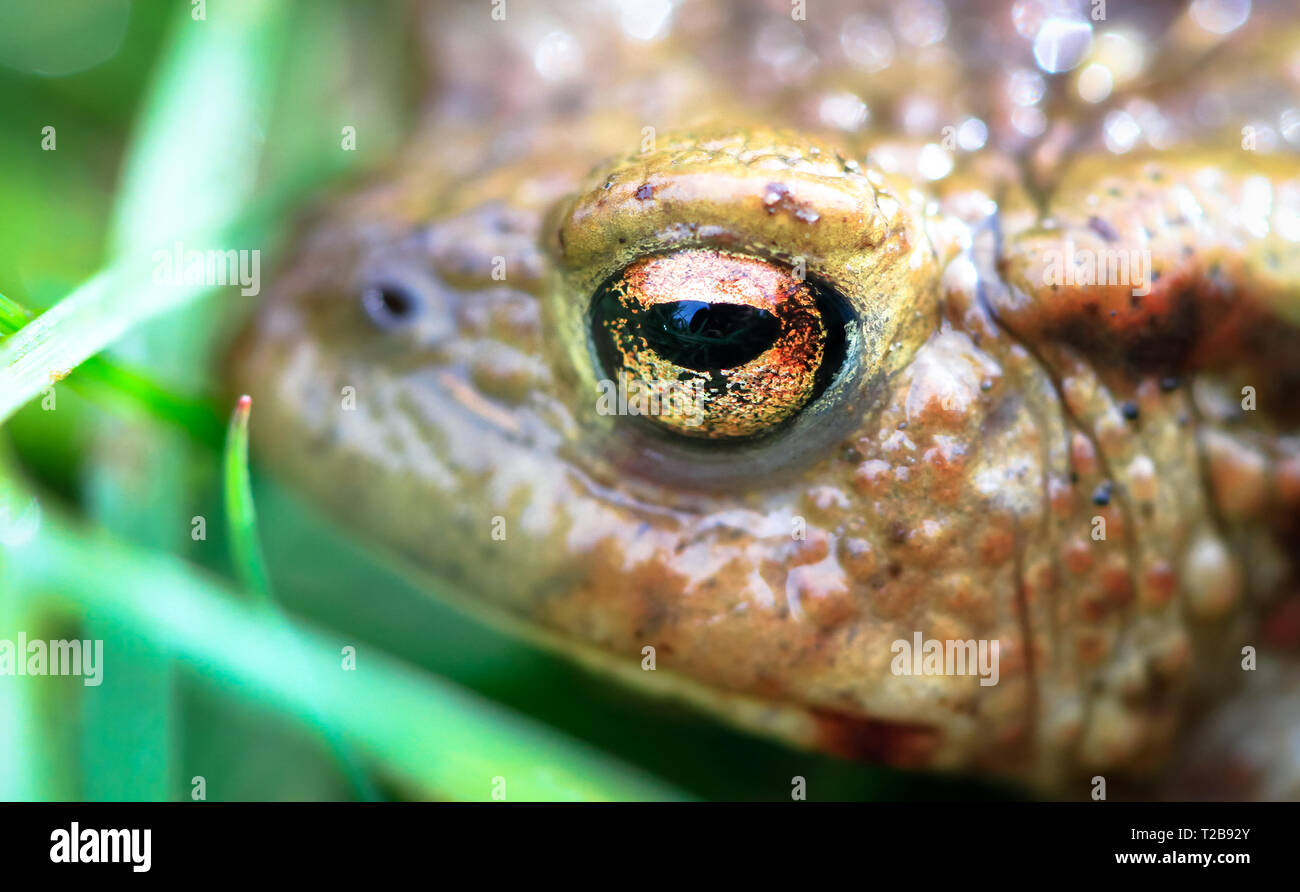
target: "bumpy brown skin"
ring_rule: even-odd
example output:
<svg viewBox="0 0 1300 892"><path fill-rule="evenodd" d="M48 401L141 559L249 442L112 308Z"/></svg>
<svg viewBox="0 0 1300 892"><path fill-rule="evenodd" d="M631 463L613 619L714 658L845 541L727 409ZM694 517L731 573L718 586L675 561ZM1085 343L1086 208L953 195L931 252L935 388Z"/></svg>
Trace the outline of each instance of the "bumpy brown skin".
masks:
<svg viewBox="0 0 1300 892"><path fill-rule="evenodd" d="M308 234L232 356L235 385L253 395L258 456L387 552L463 591L461 600L590 663L690 697L744 725L804 745L900 765L1003 774L1069 797L1086 796L1090 777L1151 778L1202 705L1243 683L1240 648L1267 644L1269 611L1290 589L1300 476L1294 384L1300 371L1300 245L1282 236L1300 206L1300 167L1294 155L1243 158L1241 151L1087 158L1091 136L1073 134L1082 159L1044 162L1046 143L1025 146L1026 188L1007 152L990 149L932 188L908 173L915 151L878 133L893 172L886 175L854 136L818 134L783 91L757 91L741 71L728 98L702 49L729 32L728 21L682 19L676 41L624 59L601 22L571 22L603 76L574 102L532 80L493 79L459 63L458 45L502 39L464 14L439 18L440 96L474 96L477 119L451 100L391 176L340 206ZM737 445L678 439L631 419L599 415L587 311L595 286L639 256L701 245L795 264L842 294L856 314L845 371L816 403L771 436ZM1157 278L1142 299L1129 288L1042 286L1044 254L1069 235L1078 248L1148 248ZM1001 678L894 675L892 642L923 639L997 639ZM365 319L357 294L378 280L397 281L422 296L422 311L408 327L385 332ZM1267 766L1243 763L1230 795L1296 795L1295 788L1262 786ZM1240 215L1242 189L1271 188L1263 229ZM801 130L718 122L743 101L754 114ZM484 132L511 131L508 149L483 148ZM930 69L939 85L954 78L951 59ZM1241 387L1256 388L1257 409L1243 412ZM656 648L656 672L639 670L646 646ZM975 97L968 104L995 121L1002 112ZM671 122L713 121L673 132ZM661 129L644 145L645 121Z"/></svg>

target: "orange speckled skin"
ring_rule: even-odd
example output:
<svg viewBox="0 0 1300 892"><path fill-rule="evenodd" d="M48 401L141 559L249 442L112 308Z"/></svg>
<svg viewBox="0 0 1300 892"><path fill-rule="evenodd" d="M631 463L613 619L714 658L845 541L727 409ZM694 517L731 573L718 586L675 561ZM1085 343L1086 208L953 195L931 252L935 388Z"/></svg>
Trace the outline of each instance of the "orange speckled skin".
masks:
<svg viewBox="0 0 1300 892"><path fill-rule="evenodd" d="M333 208L306 232L232 356L234 385L253 395L256 454L367 539L412 567L458 586L465 601L586 660L679 692L744 725L804 745L897 764L997 774L1082 799L1092 776L1145 779L1177 765L1192 722L1243 684L1241 647L1267 644L1267 618L1290 598L1300 481L1300 241L1300 159L1292 152L1252 153L1185 117L1194 94L1246 83L1242 60L1297 37L1261 11L1228 48L1173 85L1154 78L1111 100L1160 95L1175 130L1171 149L1108 154L1093 109L1053 93L1053 125L1039 138L1016 138L994 82L1016 38L1000 4L979 4L950 22L947 44L900 54L890 70L867 76L838 57L838 26L864 4L821 4L799 28L817 65L799 81L755 61L763 22L790 25L788 4L752 4L735 20L711 4L686 3L666 40L629 50L613 16L542 14L520 0L499 24L477 3L427 16L435 89L427 124L391 171ZM595 287L639 256L701 245L792 264L836 289L854 311L845 370L812 406L770 436L737 444L688 440L595 411L598 378L586 317ZM888 115L916 94L939 106L938 123L978 113L994 138L935 183L920 174L921 138L891 131ZM1152 287L1044 285L1043 264L1066 237L1079 249L1148 249ZM999 641L1000 680L894 674L893 641L922 638ZM559 84L537 77L523 35L554 26L578 36L588 74ZM399 280L421 297L419 317L399 331L371 326L356 295L373 280ZM808 98L827 88L854 89L872 109L873 126L854 134L828 128ZM1297 795L1300 786L1267 786L1268 766L1245 763L1234 795ZM1248 72L1294 91L1296 73L1281 62ZM645 646L656 648L656 672L638 670ZM1242 212L1268 186L1262 218ZM983 20L980 42L956 39ZM1173 31L1170 58L1189 57Z"/></svg>

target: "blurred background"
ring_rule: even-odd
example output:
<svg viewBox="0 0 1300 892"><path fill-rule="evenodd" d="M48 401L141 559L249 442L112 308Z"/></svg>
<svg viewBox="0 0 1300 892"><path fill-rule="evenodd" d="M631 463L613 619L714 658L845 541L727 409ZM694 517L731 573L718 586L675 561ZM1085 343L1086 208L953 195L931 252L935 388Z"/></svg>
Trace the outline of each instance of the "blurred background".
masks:
<svg viewBox="0 0 1300 892"><path fill-rule="evenodd" d="M243 466L222 467L233 403L218 380L219 352L255 300L235 288L159 290L140 274L136 254L183 234L221 234L224 245L259 249L268 282L296 220L389 158L412 125L421 94L420 70L404 4L9 0L0 6L0 477L0 638L103 640L103 684L91 687L74 677L0 676L0 800L490 799L504 776L508 798L700 798L788 800L793 776L805 777L812 800L1014 795L1010 791L841 762L742 737L677 707L628 693L458 615L374 562L292 496L252 470L252 491L268 584L258 584L260 561L232 547L228 521L252 522L239 493ZM363 134L354 151L338 151L345 125ZM355 648L356 671L337 672L345 648Z"/></svg>

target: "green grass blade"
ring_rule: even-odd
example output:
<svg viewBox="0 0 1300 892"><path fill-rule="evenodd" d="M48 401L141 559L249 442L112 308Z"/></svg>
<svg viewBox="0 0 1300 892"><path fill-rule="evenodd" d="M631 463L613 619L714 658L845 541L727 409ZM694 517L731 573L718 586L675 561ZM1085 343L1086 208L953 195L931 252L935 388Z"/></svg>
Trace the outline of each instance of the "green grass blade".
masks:
<svg viewBox="0 0 1300 892"><path fill-rule="evenodd" d="M91 357L129 333L137 356L172 381L196 381L194 346L212 327L174 318L172 332L155 333L155 342L134 332L155 315L191 304L215 283L193 284L173 270L159 278L157 262L180 241L187 250L221 247L241 233L236 223L253 193L261 147L257 117L275 80L271 76L279 55L267 50L284 18L284 4L236 0L206 21L191 20L188 8L174 10L169 38L129 147L109 240L113 258L110 267L8 338L0 349L0 422L25 401L91 359L80 383L107 394L125 395L174 424L198 423L195 432L204 437L203 412L104 358ZM87 799L170 799L176 723L170 659L160 643L122 634L114 617L90 616L84 632L91 637L117 641L116 668L102 686L83 693L81 761ZM87 479L89 514L110 528L126 532L150 546L172 551L180 545L181 517L192 496L188 488L189 444L135 420L127 425L109 417L97 424L97 458ZM152 454L154 474L141 483L119 460L122 440L139 440Z"/></svg>
<svg viewBox="0 0 1300 892"><path fill-rule="evenodd" d="M232 558L237 574L245 589L267 607L273 604L269 579L257 531L256 514L248 468L249 419L252 399L245 394L239 400L230 420L223 458L224 499L231 544Z"/></svg>
<svg viewBox="0 0 1300 892"><path fill-rule="evenodd" d="M203 399L177 393L156 383L150 376L106 356L92 356L79 366L69 379L69 385L93 400L127 405L182 431L199 443L215 448L221 441L222 428L211 403ZM34 315L19 303L0 294L0 338L13 334L30 322Z"/></svg>
<svg viewBox="0 0 1300 892"><path fill-rule="evenodd" d="M245 394L239 399L230 421L223 458L224 499L233 561L237 574L246 590L268 611L277 611L276 619L284 621L273 594L261 545L248 465L249 423L252 399ZM374 802L380 797L359 762L321 715L317 714L312 721L322 732L359 798Z"/></svg>
<svg viewBox="0 0 1300 892"><path fill-rule="evenodd" d="M32 314L20 304L0 294L0 338L10 335L22 328L31 320Z"/></svg>
<svg viewBox="0 0 1300 892"><path fill-rule="evenodd" d="M428 795L463 800L491 800L496 778L504 778L508 800L655 800L684 798L683 794L598 751L497 706L451 684L420 673L377 652L361 651L355 672L341 671L339 642L311 629L266 622L265 611L240 603L228 589L195 573L176 559L144 553L107 539L80 534L48 514L36 536L24 545L4 550L12 580L28 589L46 588L71 609L105 615L171 651L173 658L234 695L280 708L307 723L318 714L384 770ZM111 671L112 647L106 642L104 672Z"/></svg>
<svg viewBox="0 0 1300 892"><path fill-rule="evenodd" d="M176 240L205 239L219 235L242 215L256 189L267 111L276 81L276 65L281 57L290 4L271 0L239 0L217 4L204 21L191 20L189 3L176 11L170 38L133 135L112 222L111 252L119 257L170 249ZM217 245L196 242L186 247L207 248Z"/></svg>
<svg viewBox="0 0 1300 892"><path fill-rule="evenodd" d="M211 290L211 286L155 281L155 252L168 252L179 239L188 248L203 250L222 245L248 245L257 229L238 223L254 193L260 148L257 111L265 106L273 80L269 70L278 54L270 51L286 22L286 4L247 0L229 4L204 21L191 21L179 11L175 40L163 58L156 87L148 101L128 162L114 228L115 260L47 311L0 343L0 424L51 383L150 318L188 304Z"/></svg>

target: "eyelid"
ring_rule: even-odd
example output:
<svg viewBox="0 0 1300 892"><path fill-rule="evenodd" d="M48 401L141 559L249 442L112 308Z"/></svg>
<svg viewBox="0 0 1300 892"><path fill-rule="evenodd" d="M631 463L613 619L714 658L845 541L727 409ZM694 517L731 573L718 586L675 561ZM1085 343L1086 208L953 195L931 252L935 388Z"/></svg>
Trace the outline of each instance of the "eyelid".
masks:
<svg viewBox="0 0 1300 892"><path fill-rule="evenodd" d="M638 256L695 243L769 256L792 264L799 257L841 289L835 271L852 265L855 258L905 233L879 210L877 177L837 158L835 151L769 137L755 137L740 151L730 140L668 145L659 151L631 157L592 178L558 223L559 260L565 272L580 274L579 288L589 289Z"/></svg>

